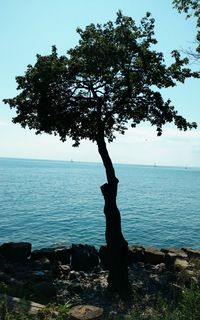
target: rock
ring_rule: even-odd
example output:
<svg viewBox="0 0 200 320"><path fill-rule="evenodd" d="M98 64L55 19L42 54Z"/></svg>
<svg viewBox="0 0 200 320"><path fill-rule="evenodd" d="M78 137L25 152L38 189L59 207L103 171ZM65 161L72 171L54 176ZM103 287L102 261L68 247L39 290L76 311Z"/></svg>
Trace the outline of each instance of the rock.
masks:
<svg viewBox="0 0 200 320"><path fill-rule="evenodd" d="M102 308L90 305L79 305L72 308L69 313L69 319L72 320L98 320L103 319L103 310Z"/></svg>
<svg viewBox="0 0 200 320"><path fill-rule="evenodd" d="M32 261L31 264L32 267L38 270L49 270L51 269L51 265L50 260L46 257L41 257L40 259Z"/></svg>
<svg viewBox="0 0 200 320"><path fill-rule="evenodd" d="M11 290L13 295L21 296L23 294L24 288L24 283L22 281L15 279L15 278L8 275L2 272L0 272L0 283L4 283L5 285L5 291L3 292L10 293Z"/></svg>
<svg viewBox="0 0 200 320"><path fill-rule="evenodd" d="M0 247L0 254L7 259L14 262L22 262L26 260L30 257L31 253L31 243L25 242L21 242L17 243L13 242L8 242L10 243L5 243L1 246Z"/></svg>
<svg viewBox="0 0 200 320"><path fill-rule="evenodd" d="M109 269L109 257L108 253L107 246L101 246L99 250L99 253L100 261L104 269L107 270Z"/></svg>
<svg viewBox="0 0 200 320"><path fill-rule="evenodd" d="M178 258L175 259L174 268L178 270L182 270L188 268L189 264L187 260L182 259Z"/></svg>
<svg viewBox="0 0 200 320"><path fill-rule="evenodd" d="M77 294L81 293L83 289L80 283L77 283L71 282L67 288L68 291L73 294Z"/></svg>
<svg viewBox="0 0 200 320"><path fill-rule="evenodd" d="M28 280L32 282L36 282L47 281L51 280L51 274L49 274L49 272L45 270L44 271L42 270L34 270L36 271L29 272L28 276Z"/></svg>
<svg viewBox="0 0 200 320"><path fill-rule="evenodd" d="M39 260L43 258L47 258L51 261L52 261L56 260L61 262L63 264L70 264L70 262L71 248L61 247L57 248L44 248L37 250L32 251L31 258L33 260Z"/></svg>
<svg viewBox="0 0 200 320"><path fill-rule="evenodd" d="M182 258L187 259L187 254L184 250L175 248L162 248L160 251L166 254L173 254L177 256L175 257L179 257Z"/></svg>
<svg viewBox="0 0 200 320"><path fill-rule="evenodd" d="M16 297L1 295L0 293L0 300L6 301L6 304L8 308L12 310L15 309L20 309L22 308L23 310L28 312L28 314L33 315L35 315L45 307L46 306L35 302L22 299Z"/></svg>
<svg viewBox="0 0 200 320"><path fill-rule="evenodd" d="M53 281L43 281L33 285L32 288L33 295L35 300L44 303L46 303L50 301L50 299L56 296L56 289L52 282Z"/></svg>
<svg viewBox="0 0 200 320"><path fill-rule="evenodd" d="M161 275L159 275L158 280L159 284L161 287L162 288L167 287L167 286L169 283L169 279L167 275L163 274Z"/></svg>
<svg viewBox="0 0 200 320"><path fill-rule="evenodd" d="M0 256L0 270L6 272L10 273L11 271L11 274L13 270L14 271L13 265L11 265L11 261L10 263L6 258L1 255Z"/></svg>
<svg viewBox="0 0 200 320"><path fill-rule="evenodd" d="M187 253L187 254L190 259L193 258L200 258L200 250L196 250L189 248L182 248L183 251Z"/></svg>
<svg viewBox="0 0 200 320"><path fill-rule="evenodd" d="M78 278L79 274L79 273L73 270L69 272L68 277L69 280L73 280Z"/></svg>
<svg viewBox="0 0 200 320"><path fill-rule="evenodd" d="M172 269L170 268L174 268L175 261L177 258L177 254L175 253L169 252L165 254L165 256L164 260L167 268Z"/></svg>
<svg viewBox="0 0 200 320"><path fill-rule="evenodd" d="M159 273L163 273L166 269L166 267L165 263L162 263L155 265L154 270Z"/></svg>
<svg viewBox="0 0 200 320"><path fill-rule="evenodd" d="M60 265L60 270L63 275L68 275L70 273L71 269L69 265Z"/></svg>
<svg viewBox="0 0 200 320"><path fill-rule="evenodd" d="M51 261L52 260L55 258L55 249L53 248L44 248L37 250L33 250L31 254L31 260L39 260L43 258L46 258Z"/></svg>
<svg viewBox="0 0 200 320"><path fill-rule="evenodd" d="M128 262L129 264L139 262L144 262L144 248L141 246L133 245L129 247L128 254Z"/></svg>
<svg viewBox="0 0 200 320"><path fill-rule="evenodd" d="M73 269L79 271L87 271L92 268L98 265L99 263L98 253L94 246L84 245L80 244L74 245L73 243L72 248L71 264Z"/></svg>
<svg viewBox="0 0 200 320"><path fill-rule="evenodd" d="M145 263L147 263L153 265L159 264L164 262L165 254L162 252L154 248L145 248L144 255L144 259Z"/></svg>
<svg viewBox="0 0 200 320"><path fill-rule="evenodd" d="M70 264L71 250L71 248L59 248L55 249L55 258L56 260L61 262L61 264L65 265Z"/></svg>
<svg viewBox="0 0 200 320"><path fill-rule="evenodd" d="M183 269L177 274L177 283L183 286L183 285L187 287L192 287L190 286L198 283L198 282L197 278L195 276L195 272L193 270Z"/></svg>
<svg viewBox="0 0 200 320"><path fill-rule="evenodd" d="M81 272L80 270L79 275L82 279L85 279L86 277L86 273L82 271Z"/></svg>

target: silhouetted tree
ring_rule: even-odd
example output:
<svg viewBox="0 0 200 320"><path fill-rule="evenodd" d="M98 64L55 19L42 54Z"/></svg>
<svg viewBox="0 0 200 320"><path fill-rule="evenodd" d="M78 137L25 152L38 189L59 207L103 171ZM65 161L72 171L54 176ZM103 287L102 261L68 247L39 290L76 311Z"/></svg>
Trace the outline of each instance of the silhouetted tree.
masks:
<svg viewBox="0 0 200 320"><path fill-rule="evenodd" d="M154 20L148 12L137 27L132 17L123 16L119 10L115 23L110 21L104 25L96 24L91 24L84 29L76 29L80 36L79 44L74 48L69 50L66 56L58 56L56 48L54 45L51 54L46 56L37 55L37 60L34 66L29 65L24 75L16 78L20 92L14 99L5 99L4 102L9 104L11 108L16 108L16 115L13 119L13 123L20 123L23 128L27 126L31 129L35 129L37 134L44 132L51 134L59 135L61 140L65 141L67 137L73 138L74 146L79 146L81 139L88 139L96 143L106 172L107 182L101 188L105 201L104 211L106 219L106 239L109 256L109 273L108 282L111 289L119 291L128 289L129 285L128 277L127 258L128 245L122 233L120 215L116 202L118 181L105 141L112 142L115 137L115 131L123 134L128 127L134 127L142 121L148 121L157 128L157 134L161 136L163 125L168 122L174 122L178 129L185 130L197 127L195 123L190 123L176 112L169 99L164 102L160 89L175 86L177 81L184 83L186 78L198 75L183 66L188 63L188 59L182 59L176 50L171 53L175 61L168 68L164 63L163 54L152 49L157 42L154 37Z"/></svg>

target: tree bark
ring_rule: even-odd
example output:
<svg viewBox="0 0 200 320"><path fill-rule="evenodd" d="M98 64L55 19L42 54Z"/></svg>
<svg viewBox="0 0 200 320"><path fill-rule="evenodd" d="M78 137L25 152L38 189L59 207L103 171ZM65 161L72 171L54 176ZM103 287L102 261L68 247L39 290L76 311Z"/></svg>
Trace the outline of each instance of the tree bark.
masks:
<svg viewBox="0 0 200 320"><path fill-rule="evenodd" d="M104 212L106 219L106 230L105 234L107 246L109 261L109 268L108 285L110 290L122 293L127 292L130 287L128 277L128 265L127 261L128 253L128 244L124 237L122 233L121 224L121 220L120 213L117 207L116 199L117 195L117 189L119 180L116 178L114 168L106 147L106 143L103 137L97 141L98 146L98 150L103 162L106 172L107 180L108 182L101 186L101 190L105 201Z"/></svg>

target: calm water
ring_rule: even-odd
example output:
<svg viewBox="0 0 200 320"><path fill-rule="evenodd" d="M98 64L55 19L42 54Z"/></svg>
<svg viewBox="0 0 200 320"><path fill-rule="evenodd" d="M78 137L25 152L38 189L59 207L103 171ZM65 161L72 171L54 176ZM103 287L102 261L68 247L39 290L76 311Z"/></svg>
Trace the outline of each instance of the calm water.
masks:
<svg viewBox="0 0 200 320"><path fill-rule="evenodd" d="M103 198L100 191L99 186L105 182L104 170L101 164L57 161L6 159L0 158L0 243L8 241L31 241L34 248L60 244L81 243L93 244L97 246L105 243L104 236L105 225L103 211ZM115 165L117 175L120 180L118 198L118 205L121 211L124 234L130 244L136 243L145 245L162 247L167 246L173 246L177 247L188 246L200 248L200 169L189 168L161 167L126 165Z"/></svg>

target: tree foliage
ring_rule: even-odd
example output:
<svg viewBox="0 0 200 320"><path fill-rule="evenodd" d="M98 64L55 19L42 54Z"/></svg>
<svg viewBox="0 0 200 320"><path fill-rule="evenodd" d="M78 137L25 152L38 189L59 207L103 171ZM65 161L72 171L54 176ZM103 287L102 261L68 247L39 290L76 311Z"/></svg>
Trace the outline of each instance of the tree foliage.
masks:
<svg viewBox="0 0 200 320"><path fill-rule="evenodd" d="M184 12L185 13L187 18L194 17L196 18L197 22L196 21L197 32L196 39L197 43L197 47L196 50L199 58L200 52L200 0L173 0L173 4L176 9L180 12Z"/></svg>
<svg viewBox="0 0 200 320"><path fill-rule="evenodd" d="M142 121L148 121L157 128L157 134L161 136L163 124L173 121L180 130L196 127L196 123L190 123L176 112L170 100L164 101L160 89L175 86L177 82L184 82L186 78L199 75L186 67L188 63L188 58L182 59L177 51L172 51L173 63L167 67L164 62L163 54L155 51L153 47L157 42L154 36L154 20L148 12L138 27L131 17L126 17L119 10L115 23L110 21L103 25L90 24L83 30L78 27L77 31L80 36L79 44L74 48L69 50L66 56L58 56L56 47L52 46L52 54L45 56L37 55L37 60L34 66L28 65L25 75L16 77L19 93L14 99L5 99L4 102L9 104L11 108L16 108L17 115L13 118L13 123L20 123L24 129L27 125L30 129L35 129L37 134L42 132L58 134L61 140L65 141L67 136L73 139L75 146L79 145L81 139L87 139L97 142L101 134L111 142L115 137L115 130L123 134L130 124L133 128Z"/></svg>

